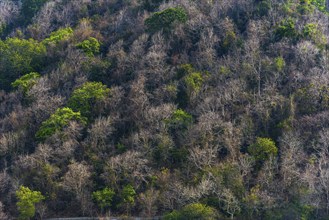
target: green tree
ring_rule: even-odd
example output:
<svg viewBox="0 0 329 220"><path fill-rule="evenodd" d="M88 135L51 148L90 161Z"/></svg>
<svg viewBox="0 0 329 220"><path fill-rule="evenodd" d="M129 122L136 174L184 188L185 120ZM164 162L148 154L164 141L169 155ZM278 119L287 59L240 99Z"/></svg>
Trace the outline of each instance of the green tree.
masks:
<svg viewBox="0 0 329 220"><path fill-rule="evenodd" d="M164 220L210 220L214 220L218 218L218 214L216 210L213 208L200 203L194 203L188 205L184 207L179 211L174 211L164 216Z"/></svg>
<svg viewBox="0 0 329 220"><path fill-rule="evenodd" d="M72 28L68 27L69 28L62 28L56 31L52 32L48 38L44 39L43 43L48 44L52 43L55 44L59 43L61 41L66 40L73 36L73 32L74 32Z"/></svg>
<svg viewBox="0 0 329 220"><path fill-rule="evenodd" d="M31 72L31 73L25 75L16 80L11 84L14 88L18 88L22 89L25 94L32 86L36 84L37 80L40 78L40 74L35 72Z"/></svg>
<svg viewBox="0 0 329 220"><path fill-rule="evenodd" d="M196 96L199 92L204 82L207 75L207 72L202 72L195 70L191 64L184 64L180 66L180 67L177 71L177 77L178 79L182 79L179 85L179 90L177 96L177 101L179 102L179 106L183 108L187 106L191 99Z"/></svg>
<svg viewBox="0 0 329 220"><path fill-rule="evenodd" d="M70 121L75 120L83 124L86 124L86 118L82 117L80 113L81 112L75 112L71 109L66 107L59 109L57 109L55 113L51 115L49 119L43 122L36 134L36 138L42 141L43 140L52 135L58 131L62 130L64 127L68 125Z"/></svg>
<svg viewBox="0 0 329 220"><path fill-rule="evenodd" d="M166 122L169 126L170 128L175 129L186 129L193 121L193 120L192 116L183 110L181 109L176 109L178 110L174 111L170 119L167 119Z"/></svg>
<svg viewBox="0 0 329 220"><path fill-rule="evenodd" d="M77 111L81 112L81 115L90 119L93 115L94 114L92 113L97 111L96 104L102 101L104 101L109 94L110 93L110 89L105 85L104 85L100 82L87 82L84 84L79 88L74 91L71 97L68 102L68 107L69 107L75 111Z"/></svg>
<svg viewBox="0 0 329 220"><path fill-rule="evenodd" d="M123 188L121 196L122 198L122 205L125 205L126 207L126 211L129 212L131 206L133 206L135 202L136 192L134 188L130 184L128 185L127 185Z"/></svg>
<svg viewBox="0 0 329 220"><path fill-rule="evenodd" d="M268 158L272 156L276 156L278 152L278 148L276 147L275 143L272 139L268 138L264 138L258 137L256 140L256 142L248 147L248 152L258 161L264 161L268 159Z"/></svg>
<svg viewBox="0 0 329 220"><path fill-rule="evenodd" d="M107 187L103 189L93 192L92 197L93 195L93 198L96 202L99 207L100 207L102 211L102 213L105 208L109 208L111 206L113 197L115 194L115 192L111 189Z"/></svg>
<svg viewBox="0 0 329 220"><path fill-rule="evenodd" d="M99 41L96 38L90 37L86 40L82 41L82 42L77 44L76 47L84 51L89 57L93 57L94 55L99 53L100 49L100 45Z"/></svg>
<svg viewBox="0 0 329 220"><path fill-rule="evenodd" d="M145 25L146 25L149 32L155 32L159 31L163 29L165 31L163 32L168 32L173 29L174 25L178 23L184 23L188 20L188 16L187 13L184 8L180 7L177 7L173 8L169 8L164 10L160 12L155 13L145 20Z"/></svg>
<svg viewBox="0 0 329 220"><path fill-rule="evenodd" d="M295 22L293 18L289 18L281 21L279 25L277 27L275 31L275 36L277 40L280 40L285 37L289 38L294 39L298 37L298 33L295 28Z"/></svg>
<svg viewBox="0 0 329 220"><path fill-rule="evenodd" d="M41 43L32 39L27 40L23 39L13 38L9 38L4 41L0 41L0 89L9 90L12 82L17 78L24 74L31 72L40 70L44 64L46 52L46 47Z"/></svg>
<svg viewBox="0 0 329 220"><path fill-rule="evenodd" d="M20 186L19 190L16 191L16 196L18 200L17 204L16 202L20 215L19 216L20 219L28 219L32 218L35 214L35 204L40 202L46 198L38 191L33 191L28 188L29 187Z"/></svg>

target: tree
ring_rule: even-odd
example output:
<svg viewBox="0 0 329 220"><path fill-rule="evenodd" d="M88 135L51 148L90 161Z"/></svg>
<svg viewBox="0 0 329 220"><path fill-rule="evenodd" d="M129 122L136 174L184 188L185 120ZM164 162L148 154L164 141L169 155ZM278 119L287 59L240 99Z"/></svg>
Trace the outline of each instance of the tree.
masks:
<svg viewBox="0 0 329 220"><path fill-rule="evenodd" d="M9 219L7 215L4 211L4 207L1 201L0 202L0 219L5 220Z"/></svg>
<svg viewBox="0 0 329 220"><path fill-rule="evenodd" d="M9 38L4 41L0 41L0 89L10 90L10 84L18 77L24 74L31 72L40 70L44 64L46 52L46 47L41 43L32 39L27 40L23 39L15 38Z"/></svg>
<svg viewBox="0 0 329 220"><path fill-rule="evenodd" d="M102 211L102 213L105 208L109 208L112 204L112 200L114 195L115 195L115 192L111 189L107 187L101 190L96 191L92 193L93 198L96 202L99 207L100 207Z"/></svg>
<svg viewBox="0 0 329 220"><path fill-rule="evenodd" d="M192 125L193 120L192 116L183 110L182 109L178 109L173 112L171 117L170 119L166 119L165 121L169 126L170 128L175 129L186 129L191 123Z"/></svg>
<svg viewBox="0 0 329 220"><path fill-rule="evenodd" d="M43 122L36 134L36 138L42 141L43 140L57 132L62 130L65 126L69 125L69 122L73 120L77 121L83 124L86 124L86 118L82 117L80 113L81 112L75 112L71 109L66 107L59 109L57 109L55 113L51 115L49 119Z"/></svg>
<svg viewBox="0 0 329 220"><path fill-rule="evenodd" d="M145 24L150 32L153 33L158 31L162 29L166 32L167 32L171 31L176 23L184 23L187 21L188 17L187 13L184 8L180 7L177 7L173 8L168 8L160 12L157 12L153 14L148 18L145 20Z"/></svg>
<svg viewBox="0 0 329 220"><path fill-rule="evenodd" d="M69 28L63 28L59 29L56 31L52 32L48 38L44 39L43 43L48 44L57 44L62 41L71 38L73 36L73 32L74 32L72 28L68 27Z"/></svg>
<svg viewBox="0 0 329 220"><path fill-rule="evenodd" d="M258 137L256 140L256 142L248 147L248 152L258 161L264 161L268 159L273 156L275 156L278 154L278 150L273 140L269 138L264 138Z"/></svg>
<svg viewBox="0 0 329 220"><path fill-rule="evenodd" d="M38 79L39 77L40 79L40 74L35 72L31 72L31 73L25 75L14 81L11 85L15 88L20 88L25 93L34 85L35 85Z"/></svg>
<svg viewBox="0 0 329 220"><path fill-rule="evenodd" d="M16 195L19 201L16 203L19 211L20 213L20 219L28 219L32 218L35 214L36 209L35 208L35 204L40 202L46 198L38 191L33 191L28 188L29 187L20 186L19 190L16 191Z"/></svg>
<svg viewBox="0 0 329 220"><path fill-rule="evenodd" d="M93 37L89 37L89 38L85 40L80 43L77 44L76 47L82 50L87 56L92 57L97 54L98 54L100 49L100 45L99 41L95 38Z"/></svg>
<svg viewBox="0 0 329 220"><path fill-rule="evenodd" d="M122 201L122 205L125 205L127 213L128 213L133 205L134 205L135 201L136 192L132 185L129 184L123 187L121 194Z"/></svg>
<svg viewBox="0 0 329 220"><path fill-rule="evenodd" d="M105 85L104 85L100 82L86 82L80 87L75 90L70 98L68 102L68 107L74 110L74 111L78 111L80 112L82 116L86 117L89 119L91 119L97 111L97 106L100 102L105 101L108 96L110 92L110 89Z"/></svg>

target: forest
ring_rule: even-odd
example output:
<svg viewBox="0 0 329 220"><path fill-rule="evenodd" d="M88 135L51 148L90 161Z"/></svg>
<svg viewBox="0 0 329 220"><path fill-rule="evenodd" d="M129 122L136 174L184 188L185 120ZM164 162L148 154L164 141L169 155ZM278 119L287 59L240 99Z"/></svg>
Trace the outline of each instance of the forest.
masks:
<svg viewBox="0 0 329 220"><path fill-rule="evenodd" d="M156 215L165 220L229 220L294 220L329 219L329 3L324 0L6 0L0 0L0 220L33 220L65 217L116 216L126 220L131 216L153 219Z"/></svg>

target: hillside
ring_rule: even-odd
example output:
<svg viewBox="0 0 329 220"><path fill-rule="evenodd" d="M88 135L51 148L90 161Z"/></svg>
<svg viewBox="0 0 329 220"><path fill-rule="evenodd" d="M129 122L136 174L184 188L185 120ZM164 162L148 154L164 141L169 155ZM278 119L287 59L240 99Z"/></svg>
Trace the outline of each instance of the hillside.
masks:
<svg viewBox="0 0 329 220"><path fill-rule="evenodd" d="M204 219L328 219L329 213L329 14L324 0L93 0L0 0L0 219L43 219L53 217L100 216L139 216L144 217L163 216L166 220Z"/></svg>

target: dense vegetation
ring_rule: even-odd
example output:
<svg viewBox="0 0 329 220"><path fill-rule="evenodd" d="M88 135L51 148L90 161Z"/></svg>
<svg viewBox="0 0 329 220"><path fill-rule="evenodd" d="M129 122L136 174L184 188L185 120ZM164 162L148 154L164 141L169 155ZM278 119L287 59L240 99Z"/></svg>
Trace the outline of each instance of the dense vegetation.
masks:
<svg viewBox="0 0 329 220"><path fill-rule="evenodd" d="M49 217L90 216L162 216L166 219L328 219L329 212L329 17L324 0L181 0L177 1L155 0L90 0L78 1L56 0L0 0L0 219L37 219Z"/></svg>

